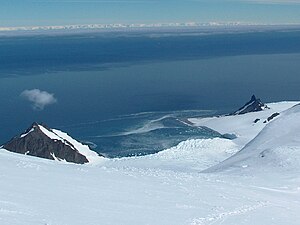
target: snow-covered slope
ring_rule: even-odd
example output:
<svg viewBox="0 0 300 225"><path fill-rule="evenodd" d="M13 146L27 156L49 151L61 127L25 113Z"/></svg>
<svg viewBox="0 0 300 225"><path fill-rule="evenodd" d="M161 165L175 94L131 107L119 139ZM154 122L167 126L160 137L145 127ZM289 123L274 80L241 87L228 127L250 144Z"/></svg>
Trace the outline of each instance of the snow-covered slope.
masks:
<svg viewBox="0 0 300 225"><path fill-rule="evenodd" d="M127 225L240 225L283 225L299 225L300 217L300 184L299 167L300 105L283 112L295 103L268 104L271 109L260 112L231 117L221 117L196 120L199 124L205 121L219 131L226 133L235 133L240 136L235 140L220 139L188 140L173 148L148 156L118 159L103 159L94 164L77 165L27 156L0 150L0 225L70 225L93 225L97 224L114 225L118 224ZM248 139L257 132L261 133L241 151L233 156L240 147L238 139L244 136ZM263 120L279 110L281 115L267 123L258 122L253 125L253 119L259 118ZM60 138L76 145L73 140L69 140L60 132L52 129L50 136L55 139ZM235 167L234 173L214 173L213 170L227 170ZM200 171L214 165L210 173L200 173ZM238 120L233 128L229 122L234 122L234 117ZM249 173L243 173L250 168L257 168ZM233 157L219 164L218 163L229 156ZM288 172L282 169L274 170L279 167L288 168Z"/></svg>
<svg viewBox="0 0 300 225"><path fill-rule="evenodd" d="M238 168L262 170L274 170L275 168L299 171L300 169L300 105L297 105L284 112L282 112L279 118L271 122L250 142L239 152L230 158L209 170L210 171L218 170L223 171L229 168Z"/></svg>
<svg viewBox="0 0 300 225"><path fill-rule="evenodd" d="M1 178L0 199L0 225L7 225L70 225L93 225L98 224L113 225L117 224L128 225L139 225L143 224L156 225L210 225L214 224L231 225L235 224L244 225L264 225L268 224L277 225L287 224L292 225L298 225L300 220L299 210L300 188L300 181L299 176L288 178L278 173L276 179L255 177L231 176L220 174L202 174L194 171L182 172L173 167L173 170L166 170L160 166L147 168L141 168L136 159L124 161L122 167L116 165L108 160L104 160L96 166L88 164L82 165L68 164L12 153L5 151L0 151L0 174ZM156 159L142 158L143 163L152 164Z"/></svg>
<svg viewBox="0 0 300 225"><path fill-rule="evenodd" d="M222 161L236 153L239 149L237 145L230 140L218 138L212 139L193 139L181 142L176 146L157 153L140 157L133 157L127 158L113 159L107 162L109 165L120 168L128 166L129 161L135 168L148 169L156 169L158 168L162 170L172 171L191 172L198 172L218 164Z"/></svg>
<svg viewBox="0 0 300 225"><path fill-rule="evenodd" d="M268 124L267 120L275 113L280 113L286 110L299 103L300 102L279 102L277 103L269 103L267 104L269 108L262 111L249 113L241 115L223 116L218 117L200 118L192 118L188 120L196 126L205 126L217 131L222 134L227 134L225 133L234 134L238 137L234 141L241 148L243 147L250 141ZM274 120L280 117L280 115L272 119Z"/></svg>

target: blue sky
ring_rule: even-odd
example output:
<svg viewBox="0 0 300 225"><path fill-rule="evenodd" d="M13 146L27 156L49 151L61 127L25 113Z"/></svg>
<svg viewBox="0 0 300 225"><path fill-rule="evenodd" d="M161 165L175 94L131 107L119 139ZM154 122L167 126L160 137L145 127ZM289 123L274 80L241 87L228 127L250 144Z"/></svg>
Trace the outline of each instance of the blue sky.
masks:
<svg viewBox="0 0 300 225"><path fill-rule="evenodd" d="M171 0L71 0L0 0L0 27L9 26L25 26L48 25L84 24L105 23L148 23L171 22L208 22L213 21L226 22L231 21L265 23L300 23L300 0Z"/></svg>

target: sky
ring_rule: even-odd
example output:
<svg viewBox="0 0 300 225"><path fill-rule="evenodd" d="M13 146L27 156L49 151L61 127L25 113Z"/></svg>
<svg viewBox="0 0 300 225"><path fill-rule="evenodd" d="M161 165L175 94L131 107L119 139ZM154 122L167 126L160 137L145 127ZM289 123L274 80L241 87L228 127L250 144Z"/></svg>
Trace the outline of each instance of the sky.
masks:
<svg viewBox="0 0 300 225"><path fill-rule="evenodd" d="M140 23L158 23L181 22L226 22L265 23L279 24L294 23L300 24L300 0L0 0L0 27L29 26L45 26L58 25L81 24Z"/></svg>

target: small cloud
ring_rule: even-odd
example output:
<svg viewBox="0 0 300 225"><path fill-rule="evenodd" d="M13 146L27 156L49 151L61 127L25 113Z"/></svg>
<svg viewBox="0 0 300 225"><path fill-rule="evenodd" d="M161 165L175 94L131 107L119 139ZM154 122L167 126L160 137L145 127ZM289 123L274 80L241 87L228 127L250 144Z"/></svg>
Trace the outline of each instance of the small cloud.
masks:
<svg viewBox="0 0 300 225"><path fill-rule="evenodd" d="M25 90L19 95L23 98L33 103L33 108L36 110L42 110L48 105L53 104L57 102L57 100L54 96L54 94L49 93L45 91L42 91L38 89L34 89L30 90Z"/></svg>

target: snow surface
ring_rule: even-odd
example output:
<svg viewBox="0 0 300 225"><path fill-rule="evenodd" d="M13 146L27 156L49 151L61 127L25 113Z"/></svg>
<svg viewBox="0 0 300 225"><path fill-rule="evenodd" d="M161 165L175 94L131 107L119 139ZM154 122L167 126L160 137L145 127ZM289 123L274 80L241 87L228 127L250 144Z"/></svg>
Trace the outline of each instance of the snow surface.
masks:
<svg viewBox="0 0 300 225"><path fill-rule="evenodd" d="M217 170L223 171L229 168L247 168L247 170L259 170L261 171L267 169L281 169L294 170L299 173L300 167L300 105L297 105L282 113L282 116L276 120L270 123L250 142L237 154L217 166L210 169L210 171Z"/></svg>
<svg viewBox="0 0 300 225"><path fill-rule="evenodd" d="M0 150L0 225L7 225L93 225L97 224L112 225L254 225L300 225L300 189L299 160L300 106L281 113L280 117L273 120L266 126L262 123L257 126L252 124L255 117L266 118L273 112L286 109L292 106L292 103L271 104L272 108L259 114L251 113L236 117L238 121L232 127L229 121L234 122L233 117L225 117L206 119L211 124L217 126L223 133L234 132L240 136L235 140L217 139L189 140L181 143L177 146L153 155L119 159L104 159L93 164L79 165L48 160L9 152L4 150ZM261 133L241 151L233 156L240 148L242 142L239 138L250 139L256 132ZM281 160L296 159L290 164L285 164L285 167L278 167L278 163L273 163L274 158ZM212 165L218 172L204 173L200 172ZM244 172L253 167L259 168L249 173ZM218 163L231 156L231 158L218 165ZM258 157L264 151L265 157ZM221 120L225 122L222 125L217 122ZM271 147L271 152L264 149ZM232 165L235 170L228 170ZM292 152L288 148L295 148Z"/></svg>
<svg viewBox="0 0 300 225"><path fill-rule="evenodd" d="M249 113L241 115L223 116L218 117L200 118L192 118L188 120L196 126L205 126L217 131L222 134L234 134L238 137L233 141L242 148L250 141L268 124L263 122L274 113L280 113L286 110L299 103L299 102L294 101L288 102L269 103L266 105L270 108L262 111ZM253 122L257 119L261 119L256 123ZM277 119L276 116L273 120Z"/></svg>
<svg viewBox="0 0 300 225"><path fill-rule="evenodd" d="M176 146L166 150L159 152L155 154L137 157L133 157L116 159L110 160L107 164L120 168L121 167L125 167L130 163L134 163L135 167L146 169L152 168L158 168L166 170L174 171L189 172L198 172L208 168L217 164L231 156L239 150L238 146L230 140L218 138L212 139L193 139L181 142Z"/></svg>

